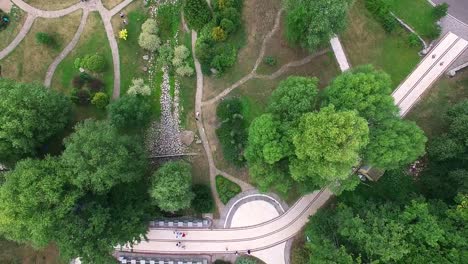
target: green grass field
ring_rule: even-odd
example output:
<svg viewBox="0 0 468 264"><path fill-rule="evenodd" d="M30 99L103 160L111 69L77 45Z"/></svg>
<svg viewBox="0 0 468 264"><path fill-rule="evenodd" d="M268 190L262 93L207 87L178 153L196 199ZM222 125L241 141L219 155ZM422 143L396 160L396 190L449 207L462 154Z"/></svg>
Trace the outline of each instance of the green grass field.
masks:
<svg viewBox="0 0 468 264"><path fill-rule="evenodd" d="M377 69L381 69L390 74L395 88L414 68L420 60L418 47L410 47L408 43L409 34L401 28L390 34L386 33L382 27L365 8L363 0L358 0L350 10L347 30L341 35L341 39L351 64L354 67L365 64L373 64Z"/></svg>
<svg viewBox="0 0 468 264"><path fill-rule="evenodd" d="M427 0L393 0L389 1L392 10L398 17L402 19L412 27L425 39L432 39L434 32L437 32L437 27L436 20L432 13L433 7Z"/></svg>

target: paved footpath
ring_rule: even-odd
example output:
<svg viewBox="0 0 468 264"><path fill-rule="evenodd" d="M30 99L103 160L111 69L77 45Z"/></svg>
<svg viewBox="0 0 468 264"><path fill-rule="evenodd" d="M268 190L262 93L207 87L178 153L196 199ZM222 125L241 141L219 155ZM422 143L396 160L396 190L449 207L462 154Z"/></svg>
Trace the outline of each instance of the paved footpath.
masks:
<svg viewBox="0 0 468 264"><path fill-rule="evenodd" d="M118 45L111 21L112 17L135 0L125 0L110 10L104 7L101 0L90 0L83 2L79 2L67 8L60 10L55 10L51 11L38 9L26 3L22 0L11 0L14 4L27 13L27 18L21 30L14 40L4 49L0 53L0 60L9 55L21 42L30 30L34 22L37 17L46 18L59 18L70 14L81 9L83 10L83 16L79 27L74 37L64 50L59 55L48 68L44 82L45 86L50 86L50 84L56 69L60 63L76 46L84 29L89 12L96 11L100 14L103 22L111 51L113 60L114 80L113 99L119 98L120 94L121 77L120 76L120 57L118 47Z"/></svg>

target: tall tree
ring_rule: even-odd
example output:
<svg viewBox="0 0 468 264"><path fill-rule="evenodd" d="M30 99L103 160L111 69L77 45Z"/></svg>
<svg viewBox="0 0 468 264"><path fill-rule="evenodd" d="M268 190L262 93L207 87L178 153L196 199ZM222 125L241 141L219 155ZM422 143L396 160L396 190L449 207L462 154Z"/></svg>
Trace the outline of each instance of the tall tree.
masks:
<svg viewBox="0 0 468 264"><path fill-rule="evenodd" d="M194 197L191 187L192 181L191 168L190 164L183 162L168 162L161 167L153 176L152 181L152 186L150 192L151 196L159 207L164 211L173 212L183 209L189 208Z"/></svg>
<svg viewBox="0 0 468 264"><path fill-rule="evenodd" d="M400 120L395 118L386 121L371 130L370 137L370 141L365 151L365 159L369 164L385 169L394 169L410 163L422 156L425 152L425 145L427 139L422 130L413 122Z"/></svg>
<svg viewBox="0 0 468 264"><path fill-rule="evenodd" d="M346 25L347 11L353 1L351 0L316 0L312 1L302 0L286 0L286 24L287 36L290 42L299 44L304 47L313 50L329 41L334 34L339 34L345 29Z"/></svg>
<svg viewBox="0 0 468 264"><path fill-rule="evenodd" d="M151 103L149 98L141 95L128 95L122 97L108 106L109 116L109 120L111 124L120 129L132 129L143 128L149 123L152 114Z"/></svg>
<svg viewBox="0 0 468 264"><path fill-rule="evenodd" d="M40 146L53 136L62 131L69 121L71 106L70 100L57 92L35 83L18 83L12 80L4 79L0 78L0 161L14 161L21 157L33 155Z"/></svg>
<svg viewBox="0 0 468 264"><path fill-rule="evenodd" d="M66 173L70 175L71 181L78 187L98 193L105 192L114 186L120 183L128 183L139 180L145 173L147 164L147 160L144 149L140 141L132 137L120 135L115 127L104 121L86 120L75 127L75 133L65 140L65 150L62 156L62 162L66 169Z"/></svg>
<svg viewBox="0 0 468 264"><path fill-rule="evenodd" d="M280 120L287 121L297 120L302 114L313 111L315 107L316 99L318 92L317 88L318 82L318 78L311 78L296 76L291 76L281 82L270 97L267 111L275 115L279 116Z"/></svg>
<svg viewBox="0 0 468 264"><path fill-rule="evenodd" d="M393 90L391 81L389 75L383 72L374 70L372 66L368 65L356 69L350 72L343 73L333 80L326 90L326 96L327 102L335 105L337 110L356 110L360 116L365 118L372 125L381 121L398 116L398 110L391 95Z"/></svg>
<svg viewBox="0 0 468 264"><path fill-rule="evenodd" d="M204 25L211 21L212 15L211 10L207 3L207 1L203 0L185 0L184 7L183 12L184 10L184 15L190 28L198 31L202 29Z"/></svg>
<svg viewBox="0 0 468 264"><path fill-rule="evenodd" d="M308 113L302 116L298 127L293 133L293 142L295 149L296 158L291 161L290 168L292 177L296 180L302 181L307 180L314 182L317 186L325 186L326 184L346 179L350 174L353 166L357 165L360 151L367 145L369 129L365 120L357 115L354 111L337 112L332 105L321 109L321 111L316 113Z"/></svg>

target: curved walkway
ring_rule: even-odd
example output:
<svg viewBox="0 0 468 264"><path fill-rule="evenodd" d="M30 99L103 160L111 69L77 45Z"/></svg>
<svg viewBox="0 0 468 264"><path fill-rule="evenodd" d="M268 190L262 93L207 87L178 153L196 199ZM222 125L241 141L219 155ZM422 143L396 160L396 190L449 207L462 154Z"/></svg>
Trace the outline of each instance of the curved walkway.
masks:
<svg viewBox="0 0 468 264"><path fill-rule="evenodd" d="M82 16L80 24L78 29L75 34L73 38L67 46L59 55L53 62L49 67L47 71L44 83L45 86L48 87L51 85L52 78L58 66L67 55L74 49L78 42L86 24L86 23L89 13L86 9Z"/></svg>
<svg viewBox="0 0 468 264"><path fill-rule="evenodd" d="M14 40L4 49L0 53L0 60L4 58L16 48L28 33L36 17L47 18L60 18L81 9L83 10L83 16L79 27L73 39L48 68L44 82L45 86L50 86L50 84L56 69L60 63L74 48L78 42L85 25L89 12L96 11L101 15L105 29L112 55L114 72L113 100L120 96L120 85L121 81L120 74L120 57L117 42L111 21L112 17L128 5L135 0L125 0L110 10L106 9L100 0L89 0L85 2L80 2L64 9L51 11L38 9L29 5L22 0L11 0L13 3L28 14L27 18L21 30Z"/></svg>

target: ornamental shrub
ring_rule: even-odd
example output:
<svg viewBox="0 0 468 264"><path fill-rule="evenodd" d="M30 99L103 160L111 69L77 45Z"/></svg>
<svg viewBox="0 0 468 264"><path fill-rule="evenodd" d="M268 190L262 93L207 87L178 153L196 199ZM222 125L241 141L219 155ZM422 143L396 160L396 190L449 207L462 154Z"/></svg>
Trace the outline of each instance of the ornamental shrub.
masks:
<svg viewBox="0 0 468 264"><path fill-rule="evenodd" d="M91 95L88 89L73 89L71 92L71 100L75 103L81 105L87 105L90 103L90 99Z"/></svg>
<svg viewBox="0 0 468 264"><path fill-rule="evenodd" d="M139 37L138 42L141 48L151 51L155 51L160 47L161 43L161 41L159 37L153 34L142 32Z"/></svg>
<svg viewBox="0 0 468 264"><path fill-rule="evenodd" d="M152 19L148 19L142 24L141 28L143 33L153 34L153 35L157 34L159 30L157 24L156 20Z"/></svg>
<svg viewBox="0 0 468 264"><path fill-rule="evenodd" d="M174 56L174 52L172 47L169 43L165 43L165 44L161 46L159 50L158 61L161 65L169 65L169 63L171 63Z"/></svg>
<svg viewBox="0 0 468 264"><path fill-rule="evenodd" d="M446 3L441 3L443 4L436 5L432 10L432 14L436 20L439 20L447 15L449 5Z"/></svg>
<svg viewBox="0 0 468 264"><path fill-rule="evenodd" d="M227 68L231 67L236 62L237 54L237 50L231 43L216 47L214 53L216 54L211 62L211 67L216 69L216 70L220 72L224 72Z"/></svg>
<svg viewBox="0 0 468 264"><path fill-rule="evenodd" d="M193 75L194 73L194 69L188 65L186 64L181 66L176 69L176 74L183 77L189 77Z"/></svg>
<svg viewBox="0 0 468 264"><path fill-rule="evenodd" d="M421 45L421 43L417 35L413 33L408 36L408 43L410 47L420 47Z"/></svg>
<svg viewBox="0 0 468 264"><path fill-rule="evenodd" d="M48 46L53 46L57 43L55 43L55 39L49 34L44 32L39 32L35 34L36 41L37 43L42 44Z"/></svg>
<svg viewBox="0 0 468 264"><path fill-rule="evenodd" d="M87 86L90 90L90 91L94 93L102 91L104 87L104 82L98 79L94 78L87 82Z"/></svg>
<svg viewBox="0 0 468 264"><path fill-rule="evenodd" d="M81 59L77 58L74 63L76 68L84 68L89 70L90 71L99 73L100 72L104 72L106 69L106 62L104 56L100 54L94 54L92 55L87 55L83 58Z"/></svg>
<svg viewBox="0 0 468 264"><path fill-rule="evenodd" d="M135 96L136 95L148 96L151 94L151 90L149 86L144 84L144 80L140 78L138 78L132 80L132 84L129 88L127 92L127 94Z"/></svg>
<svg viewBox="0 0 468 264"><path fill-rule="evenodd" d="M76 76L74 76L72 81L72 85L74 88L78 88L79 89L83 87L86 82L84 79L83 79L78 75Z"/></svg>
<svg viewBox="0 0 468 264"><path fill-rule="evenodd" d="M212 30L211 35L213 39L213 40L218 41L222 41L226 40L227 36L225 31L221 27L217 26L219 27L214 27Z"/></svg>
<svg viewBox="0 0 468 264"><path fill-rule="evenodd" d="M214 200L211 191L210 187L208 185L198 184L191 187L195 195L195 197L193 201L192 202L192 207L196 212L201 214L204 213L211 213L214 209Z"/></svg>
<svg viewBox="0 0 468 264"><path fill-rule="evenodd" d="M220 23L221 28L225 30L224 31L228 33L228 34L234 32L236 30L236 26L235 25L230 19L224 18L223 18Z"/></svg>
<svg viewBox="0 0 468 264"><path fill-rule="evenodd" d="M103 109L109 104L109 96L105 93L101 92L97 92L94 96L91 102L94 105L98 108Z"/></svg>

